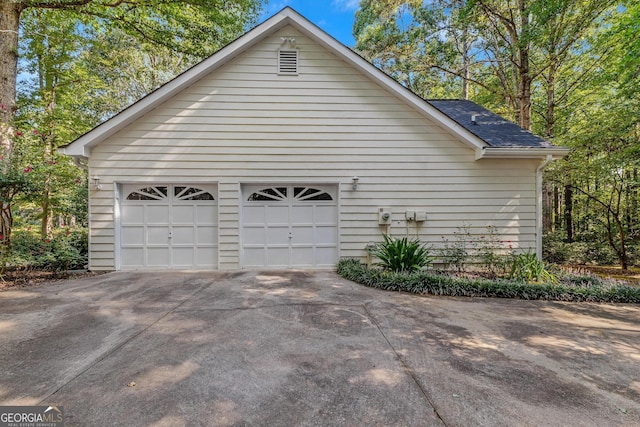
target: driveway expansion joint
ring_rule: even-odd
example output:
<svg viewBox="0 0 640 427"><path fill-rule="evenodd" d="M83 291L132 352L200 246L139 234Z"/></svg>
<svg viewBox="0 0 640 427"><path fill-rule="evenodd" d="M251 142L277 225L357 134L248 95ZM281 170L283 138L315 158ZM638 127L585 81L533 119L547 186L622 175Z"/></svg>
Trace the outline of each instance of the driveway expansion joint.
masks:
<svg viewBox="0 0 640 427"><path fill-rule="evenodd" d="M389 347L393 352L395 356L402 365L404 369L421 392L427 402L431 407L437 417L445 427L449 426L447 424L440 414L433 400L429 395L427 391L422 387L411 368L407 364L400 354L389 340L374 316L368 309L365 302L362 306L366 315L377 329L386 342Z"/></svg>

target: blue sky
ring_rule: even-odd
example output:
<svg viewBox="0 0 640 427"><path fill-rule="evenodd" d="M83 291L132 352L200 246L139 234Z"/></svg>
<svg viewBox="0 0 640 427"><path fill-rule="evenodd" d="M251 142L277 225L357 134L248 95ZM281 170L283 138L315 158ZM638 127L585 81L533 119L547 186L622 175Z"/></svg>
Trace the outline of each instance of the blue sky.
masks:
<svg viewBox="0 0 640 427"><path fill-rule="evenodd" d="M338 40L349 47L353 47L354 41L352 34L352 29L355 11L357 10L359 4L359 0L269 0L264 9L261 21L262 21L288 6L292 8Z"/></svg>

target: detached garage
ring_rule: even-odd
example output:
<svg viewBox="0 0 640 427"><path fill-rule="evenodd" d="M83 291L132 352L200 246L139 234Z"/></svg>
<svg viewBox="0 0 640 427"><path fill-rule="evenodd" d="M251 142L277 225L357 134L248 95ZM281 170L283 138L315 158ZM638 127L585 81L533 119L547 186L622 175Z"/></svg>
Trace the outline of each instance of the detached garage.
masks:
<svg viewBox="0 0 640 427"><path fill-rule="evenodd" d="M365 257L368 244L381 240L381 234L416 237L431 244L436 250L462 226L480 234L489 225L518 249L541 251L540 179L543 166L567 154L567 149L550 144L472 102L451 100L426 101L416 96L291 9L286 8L234 42L60 150L88 163L90 182L90 269L95 270L145 269L226 270L244 268L332 268L341 257Z"/></svg>

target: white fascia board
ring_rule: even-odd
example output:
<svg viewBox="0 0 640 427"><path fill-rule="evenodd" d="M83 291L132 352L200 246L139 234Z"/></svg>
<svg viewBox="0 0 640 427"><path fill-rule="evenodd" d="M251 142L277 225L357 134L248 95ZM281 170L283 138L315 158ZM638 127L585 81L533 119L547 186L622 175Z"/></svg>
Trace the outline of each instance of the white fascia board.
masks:
<svg viewBox="0 0 640 427"><path fill-rule="evenodd" d="M453 120L405 87L350 49L291 9L287 8L282 12L292 17L291 25L312 37L317 42L338 54L347 63L354 66L373 81L403 100L423 115L434 121L455 136L459 138L472 149L481 149L487 146L488 144L458 124Z"/></svg>
<svg viewBox="0 0 640 427"><path fill-rule="evenodd" d="M208 58L184 72L106 121L97 126L68 145L59 149L60 153L75 157L89 158L91 148L158 106L175 95L192 85L258 42L271 33L287 25L289 20L287 14L281 12L275 15L220 50Z"/></svg>
<svg viewBox="0 0 640 427"><path fill-rule="evenodd" d="M523 147L486 147L476 151L476 160L486 158L498 159L501 158L544 158L551 155L553 160L562 158L569 154L570 150L568 147L559 146L545 148L533 147L529 148Z"/></svg>

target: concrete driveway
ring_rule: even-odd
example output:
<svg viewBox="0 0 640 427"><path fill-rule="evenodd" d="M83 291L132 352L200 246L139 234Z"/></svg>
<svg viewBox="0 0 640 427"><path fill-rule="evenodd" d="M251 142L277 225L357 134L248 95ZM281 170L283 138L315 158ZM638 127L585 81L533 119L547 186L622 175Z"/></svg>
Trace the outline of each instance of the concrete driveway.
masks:
<svg viewBox="0 0 640 427"><path fill-rule="evenodd" d="M640 426L640 306L584 304L510 300L424 297L379 291L345 281L332 272L283 272L185 273L114 273L48 286L0 293L0 405L62 405L67 426L130 426L237 425L286 426L308 425L383 426L496 426Z"/></svg>

